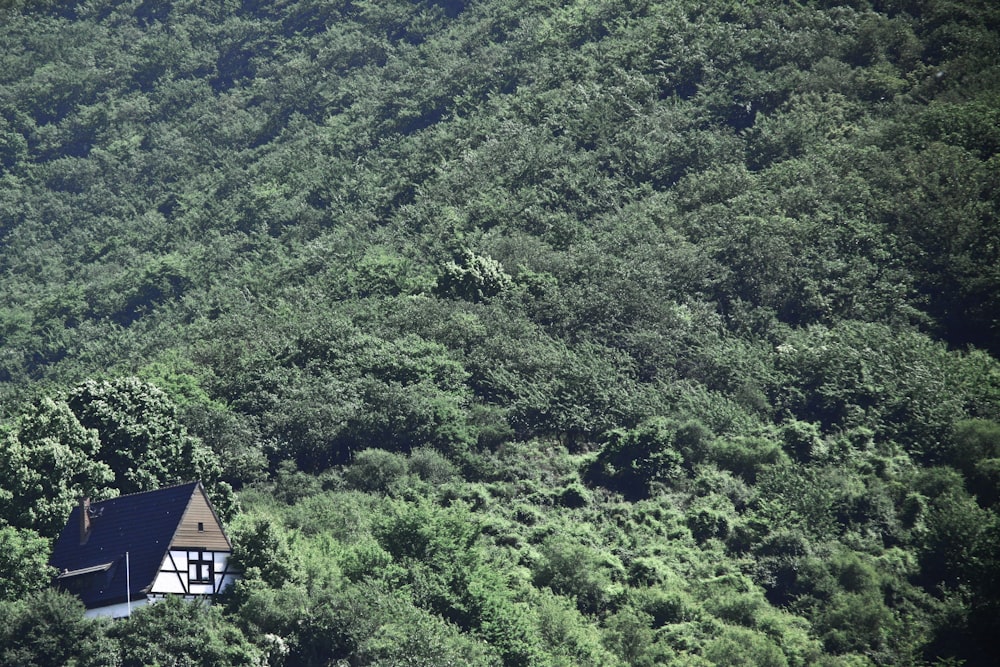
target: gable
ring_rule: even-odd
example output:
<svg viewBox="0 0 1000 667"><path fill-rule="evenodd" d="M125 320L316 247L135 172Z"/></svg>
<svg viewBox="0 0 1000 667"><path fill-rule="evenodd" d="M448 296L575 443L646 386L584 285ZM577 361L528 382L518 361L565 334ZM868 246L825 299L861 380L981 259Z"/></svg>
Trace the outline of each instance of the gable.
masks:
<svg viewBox="0 0 1000 667"><path fill-rule="evenodd" d="M231 545L222 528L220 521L211 507L202 486L198 485L194 490L170 543L170 548L198 548L216 551L231 551Z"/></svg>

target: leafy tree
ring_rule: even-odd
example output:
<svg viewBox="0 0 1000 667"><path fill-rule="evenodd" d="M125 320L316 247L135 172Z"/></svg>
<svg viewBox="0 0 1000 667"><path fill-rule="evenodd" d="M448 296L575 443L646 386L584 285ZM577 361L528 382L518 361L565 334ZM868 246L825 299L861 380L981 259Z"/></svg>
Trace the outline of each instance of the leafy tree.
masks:
<svg viewBox="0 0 1000 667"><path fill-rule="evenodd" d="M279 587L293 579L296 573L295 565L296 561L288 544L285 532L265 517L248 515L242 515L232 528L233 551L232 556L233 562L244 571L245 575L250 578L259 578L271 587Z"/></svg>
<svg viewBox="0 0 1000 667"><path fill-rule="evenodd" d="M941 461L947 451L952 423L961 412L961 394L949 370L952 366L946 349L925 336L910 332L896 334L882 325L843 322L832 328L816 327L796 332L777 348L777 367L787 373L784 388L774 387L781 404L798 420L817 422L823 430L843 429L870 424L877 438L895 441L928 461Z"/></svg>
<svg viewBox="0 0 1000 667"><path fill-rule="evenodd" d="M711 664L739 666L764 665L776 667L786 666L788 662L781 649L764 635L745 628L726 626L718 637L709 642L705 649L704 654Z"/></svg>
<svg viewBox="0 0 1000 667"><path fill-rule="evenodd" d="M115 381L88 381L78 386L69 396L68 403L83 425L97 432L101 443L100 456L114 471L121 490L126 493L149 490L174 482L198 478L204 454L193 437L189 436L176 420L176 409L163 392L154 386L134 378L123 378Z"/></svg>
<svg viewBox="0 0 1000 667"><path fill-rule="evenodd" d="M731 471L750 483L757 482L760 476L773 466L781 466L788 463L788 458L780 445L770 438L759 436L739 436L731 438L720 438L714 442L706 457L721 468Z"/></svg>
<svg viewBox="0 0 1000 667"><path fill-rule="evenodd" d="M177 417L190 433L200 438L218 457L222 479L234 485L260 480L264 474L267 462L258 434L253 431L245 417L234 412L227 406L209 396L205 389L204 369L199 367L176 351L162 354L156 361L140 369L138 376L143 380L163 390L177 408Z"/></svg>
<svg viewBox="0 0 1000 667"><path fill-rule="evenodd" d="M428 291L431 286L424 276L414 274L418 271L410 260L397 254L390 248L374 248L368 250L358 263L356 268L350 277L352 288L359 298L365 298L377 295L393 296L418 292Z"/></svg>
<svg viewBox="0 0 1000 667"><path fill-rule="evenodd" d="M84 618L84 606L77 598L67 593L48 588L31 593L16 602L0 602L0 664L11 667L18 666L43 667L50 665L68 665L95 666L115 663L117 645L105 636L105 626Z"/></svg>
<svg viewBox="0 0 1000 667"><path fill-rule="evenodd" d="M439 617L383 593L378 600L378 616L383 622L361 637L355 653L355 660L360 664L403 664L426 667L435 667L439 665L480 665L519 664L511 661L500 662L485 645L459 632L457 628L442 621Z"/></svg>
<svg viewBox="0 0 1000 667"><path fill-rule="evenodd" d="M407 460L399 454L376 449L368 449L357 453L351 465L345 473L346 481L355 488L365 491L379 493L386 493L407 474L408 469Z"/></svg>
<svg viewBox="0 0 1000 667"><path fill-rule="evenodd" d="M536 586L550 588L553 592L575 599L577 606L582 613L595 614L602 612L610 605L614 589L610 571L603 561L602 554L594 549L571 539L553 536L545 541L540 547L540 557L534 568L534 582Z"/></svg>
<svg viewBox="0 0 1000 667"><path fill-rule="evenodd" d="M224 618L219 607L208 607L201 604L184 601L176 597L168 597L162 601L137 610L127 619L120 621L108 630L109 636L119 641L121 665L131 667L168 663L190 665L257 665L261 663L261 651L248 641L240 630Z"/></svg>
<svg viewBox="0 0 1000 667"><path fill-rule="evenodd" d="M682 456L675 441L680 425L667 418L653 418L631 430L617 429L606 434L605 443L588 473L590 478L622 492L629 497L635 499L647 496L655 485L675 481L682 475L681 468Z"/></svg>
<svg viewBox="0 0 1000 667"><path fill-rule="evenodd" d="M890 609L885 606L876 590L862 593L844 592L836 594L832 599L826 602L817 622L817 628L823 639L826 650L835 654L856 653L872 655L884 661L892 659L891 644L891 635L895 632L896 621Z"/></svg>
<svg viewBox="0 0 1000 667"><path fill-rule="evenodd" d="M457 467L443 455L435 450L428 448L418 448L411 452L408 461L409 471L430 484L438 485L456 480L459 475Z"/></svg>
<svg viewBox="0 0 1000 667"><path fill-rule="evenodd" d="M48 541L32 531L8 526L0 526L0 602L12 601L25 599L29 594L40 590L49 584L54 572L48 565L50 547Z"/></svg>
<svg viewBox="0 0 1000 667"><path fill-rule="evenodd" d="M47 537L54 537L61 530L72 507L82 496L106 497L114 495L115 476L109 466L98 460L100 443L95 432L82 426L65 403L45 398L23 415L0 449L0 512L12 525L36 530Z"/></svg>
<svg viewBox="0 0 1000 667"><path fill-rule="evenodd" d="M481 256L466 250L461 257L461 263L451 261L446 264L437 284L437 292L443 295L475 301L481 301L497 295L506 289L511 285L512 279L503 269L499 262L489 257Z"/></svg>
<svg viewBox="0 0 1000 667"><path fill-rule="evenodd" d="M711 539L726 540L732 535L736 522L732 505L722 496L714 495L707 498L696 499L687 510L687 524L693 536L700 541Z"/></svg>
<svg viewBox="0 0 1000 667"><path fill-rule="evenodd" d="M652 619L642 612L630 608L626 608L609 617L605 623L605 645L615 653L624 664L637 666L657 664L657 656L654 650L654 634L650 626Z"/></svg>
<svg viewBox="0 0 1000 667"><path fill-rule="evenodd" d="M580 665L612 665L617 657L602 644L602 635L596 624L582 614L570 598L552 593L549 589L543 589L537 592L538 598L533 605L537 615L537 631L543 644L557 665L564 663Z"/></svg>
<svg viewBox="0 0 1000 667"><path fill-rule="evenodd" d="M234 504L231 486L219 480L220 470L216 457L200 440L189 434L177 418L176 407L161 389L134 377L124 377L107 381L90 380L76 387L66 401L83 426L97 431L101 446L96 457L114 472L116 485L121 492L128 493L155 489L170 484L193 480L203 481L221 515L226 519L233 512Z"/></svg>
<svg viewBox="0 0 1000 667"><path fill-rule="evenodd" d="M919 532L921 574L930 585L941 583L949 586L966 585L971 586L980 581L983 574L982 568L992 561L993 533L997 520L996 515L979 507L975 500L959 489L955 492L943 494L932 501L923 522L923 528Z"/></svg>
<svg viewBox="0 0 1000 667"><path fill-rule="evenodd" d="M821 458L823 453L824 445L820 428L815 424L793 420L782 425L781 432L781 438L786 448L797 460L807 462L815 458Z"/></svg>
<svg viewBox="0 0 1000 667"><path fill-rule="evenodd" d="M1000 471L1000 424L987 420L965 420L955 424L955 445L953 457L955 466L961 470L966 478L970 491L976 494L984 505L992 505L997 499L1000 480L997 476Z"/></svg>
<svg viewBox="0 0 1000 667"><path fill-rule="evenodd" d="M425 501L415 505L398 502L390 504L389 511L373 529L373 534L384 549L392 555L394 561L411 567L409 587L417 601L466 628L473 626L478 615L468 586L484 565L475 546L481 529L462 504L457 504L446 510L438 510Z"/></svg>

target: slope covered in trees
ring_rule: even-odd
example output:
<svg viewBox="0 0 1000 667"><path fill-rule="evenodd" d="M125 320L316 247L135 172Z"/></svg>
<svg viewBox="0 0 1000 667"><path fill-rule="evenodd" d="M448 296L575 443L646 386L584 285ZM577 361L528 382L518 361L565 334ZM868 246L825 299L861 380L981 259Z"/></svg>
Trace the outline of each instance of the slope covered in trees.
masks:
<svg viewBox="0 0 1000 667"><path fill-rule="evenodd" d="M0 584L0 664L148 664L171 657L191 664L386 665L790 665L989 664L1000 612L1000 9L985 1L728 2L723 0L433 1L256 0L29 2L0 2ZM45 550L77 495L129 493L193 476L203 477L231 524L248 577L221 607L159 605L112 626L83 621L74 601L46 590Z"/></svg>

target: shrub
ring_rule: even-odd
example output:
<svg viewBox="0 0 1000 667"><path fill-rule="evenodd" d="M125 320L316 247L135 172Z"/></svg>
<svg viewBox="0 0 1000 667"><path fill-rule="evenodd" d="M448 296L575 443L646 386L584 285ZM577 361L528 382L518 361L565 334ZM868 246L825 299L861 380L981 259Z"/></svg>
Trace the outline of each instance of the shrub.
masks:
<svg viewBox="0 0 1000 667"><path fill-rule="evenodd" d="M366 449L356 453L352 463L345 472L345 479L352 488L363 491L383 494L387 493L405 477L408 471L407 459L403 455L378 449Z"/></svg>

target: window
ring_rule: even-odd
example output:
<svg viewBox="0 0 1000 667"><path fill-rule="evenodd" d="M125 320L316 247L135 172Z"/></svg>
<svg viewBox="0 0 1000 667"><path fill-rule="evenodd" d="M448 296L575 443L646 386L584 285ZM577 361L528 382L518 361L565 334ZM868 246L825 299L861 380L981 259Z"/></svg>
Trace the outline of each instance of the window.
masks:
<svg viewBox="0 0 1000 667"><path fill-rule="evenodd" d="M204 532L204 523L202 522L198 522L197 525L197 531L200 532Z"/></svg>
<svg viewBox="0 0 1000 667"><path fill-rule="evenodd" d="M189 574L189 583L194 584L210 584L214 582L214 562L212 553L208 552L190 552L188 560Z"/></svg>

